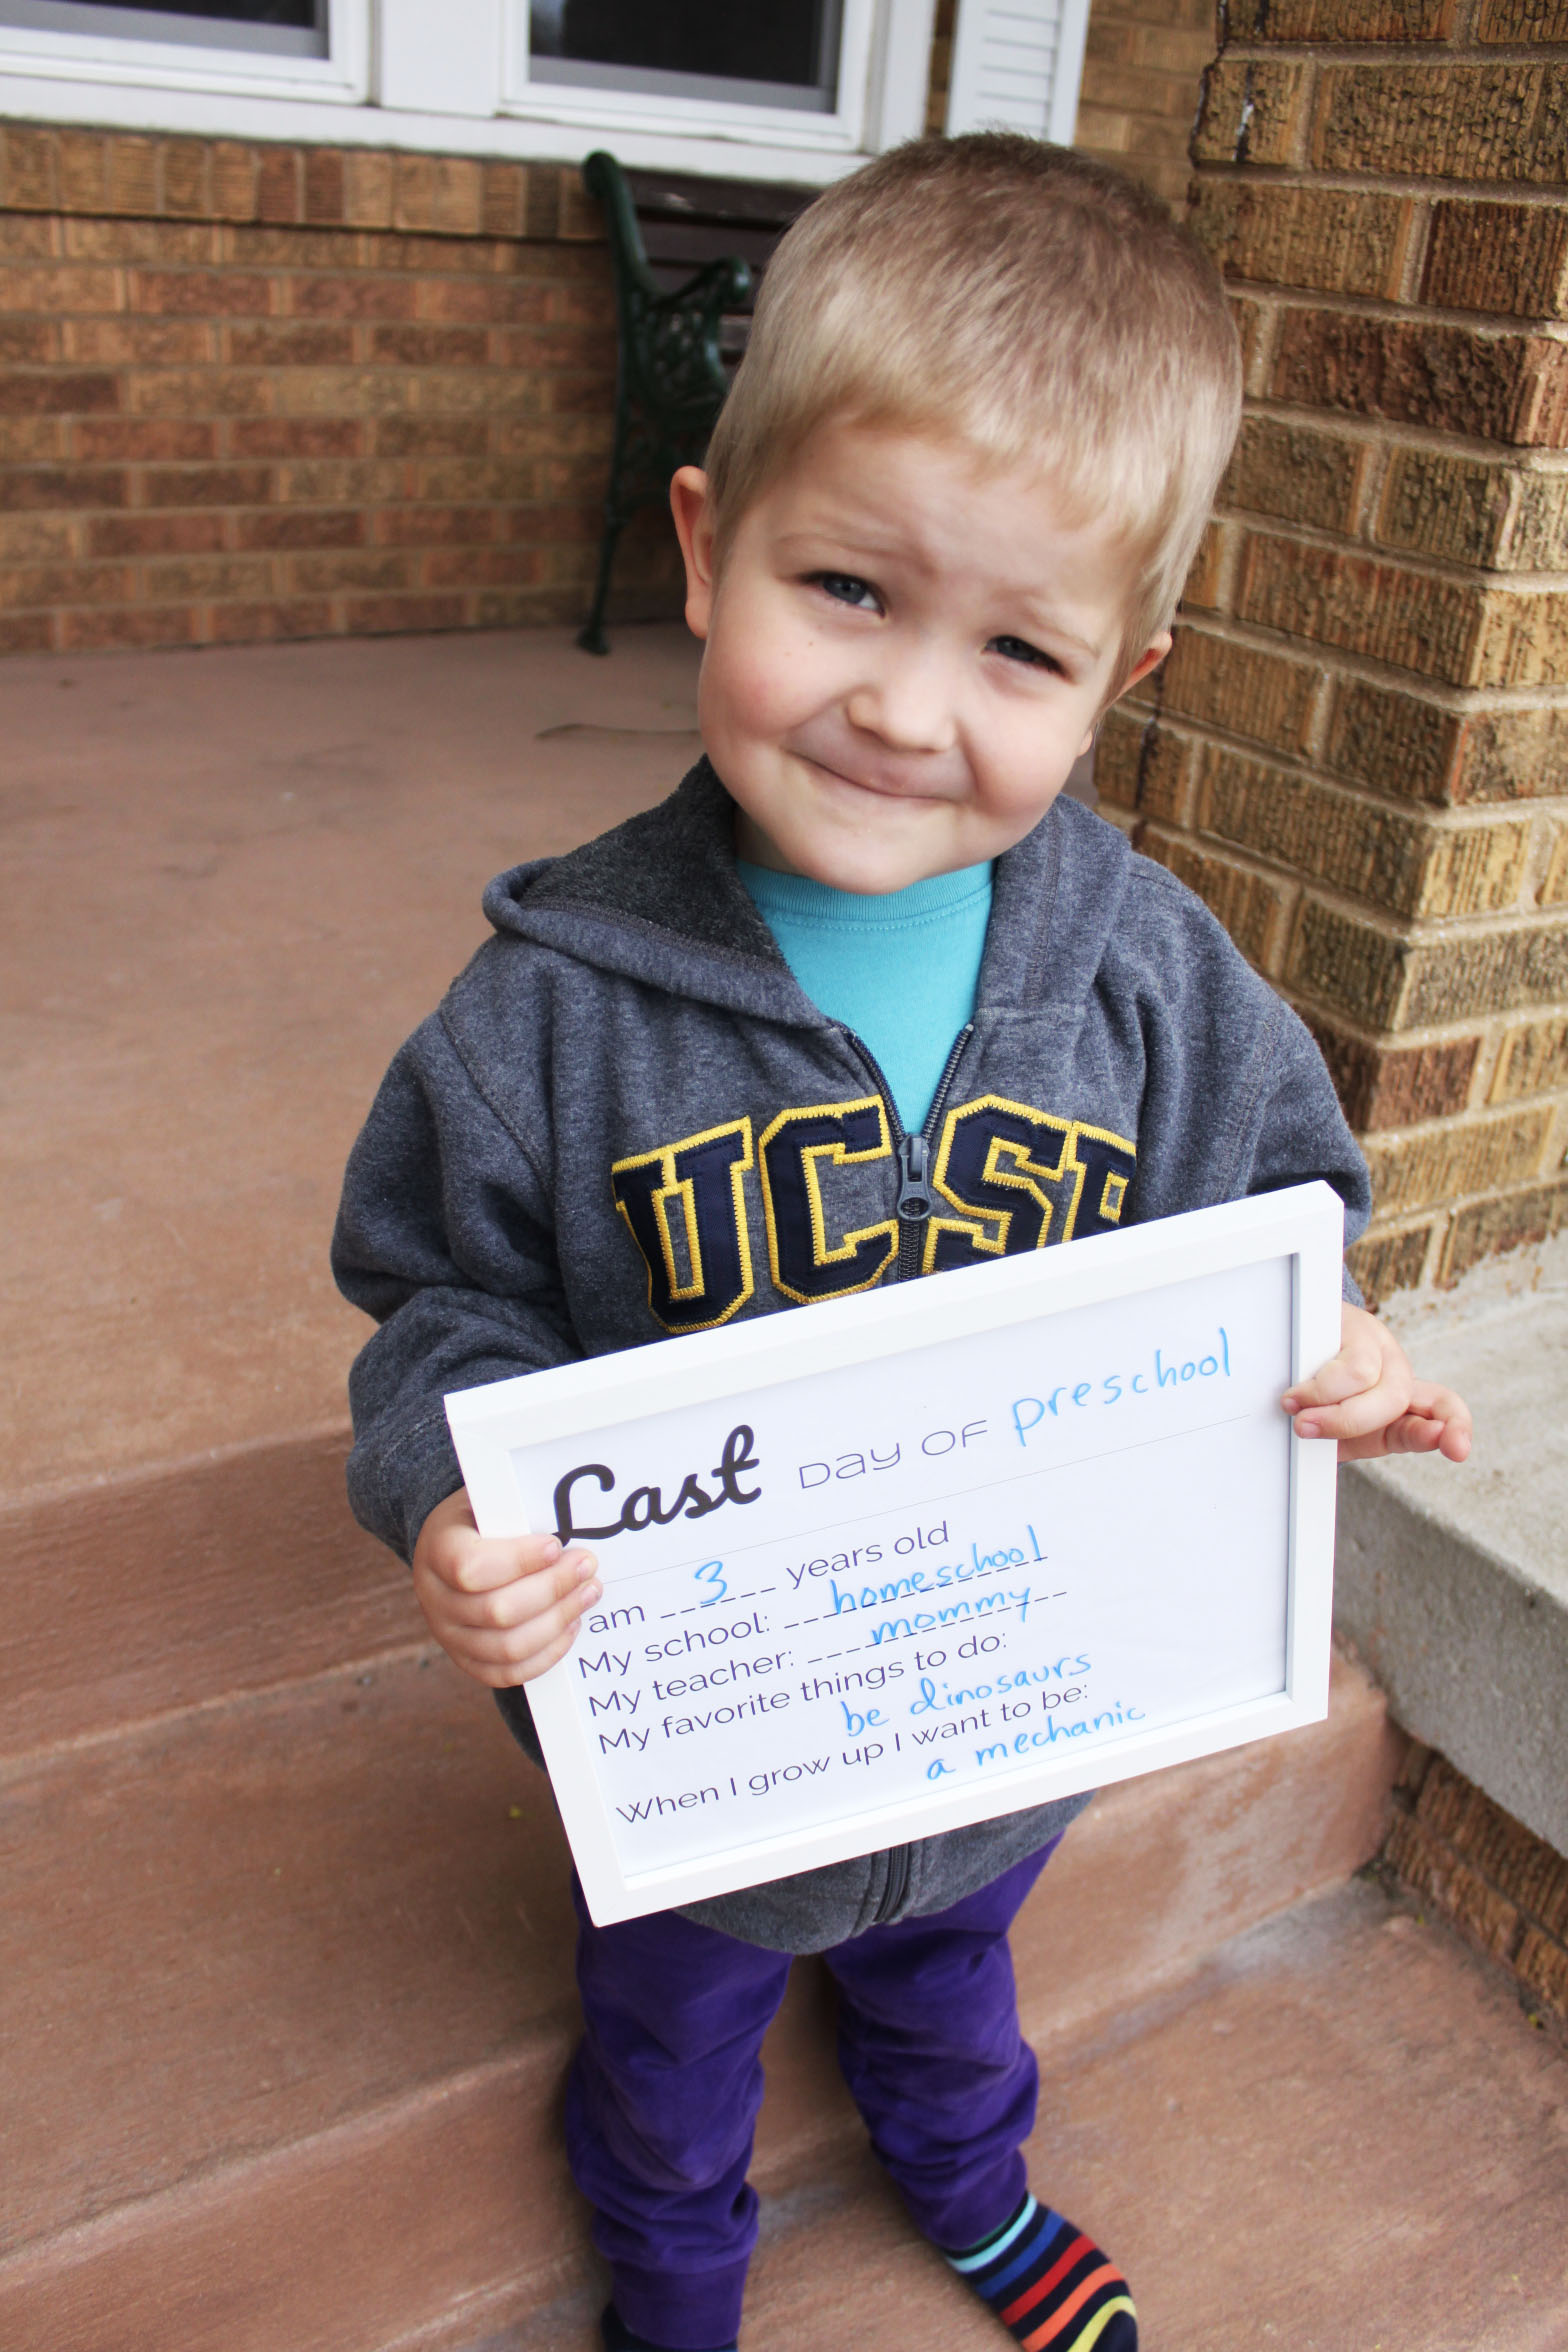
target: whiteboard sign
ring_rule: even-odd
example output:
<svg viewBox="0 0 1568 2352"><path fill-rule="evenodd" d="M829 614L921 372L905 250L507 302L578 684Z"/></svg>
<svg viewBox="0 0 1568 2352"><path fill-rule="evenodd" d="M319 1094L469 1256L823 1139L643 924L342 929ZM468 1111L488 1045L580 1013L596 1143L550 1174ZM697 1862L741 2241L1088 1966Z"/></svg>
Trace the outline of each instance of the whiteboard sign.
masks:
<svg viewBox="0 0 1568 2352"><path fill-rule="evenodd" d="M711 1896L1007 1813L1319 1719L1327 1710L1336 1447L1296 1439L1279 1397L1338 1348L1342 1204L1316 1184L453 1394L446 1407L479 1529L492 1537L553 1528L597 1554L604 1590L567 1657L529 1685L530 1702L590 1910L600 1924Z"/></svg>

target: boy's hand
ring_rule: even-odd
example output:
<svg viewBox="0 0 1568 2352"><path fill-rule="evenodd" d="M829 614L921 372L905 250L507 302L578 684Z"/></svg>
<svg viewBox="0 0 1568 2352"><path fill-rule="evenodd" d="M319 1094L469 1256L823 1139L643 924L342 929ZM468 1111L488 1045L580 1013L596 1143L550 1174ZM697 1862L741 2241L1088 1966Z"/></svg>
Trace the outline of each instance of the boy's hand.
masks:
<svg viewBox="0 0 1568 2352"><path fill-rule="evenodd" d="M1473 1422L1468 1405L1452 1390L1415 1379L1407 1357L1392 1333L1370 1313L1347 1304L1343 1309L1341 1350L1312 1377L1288 1391L1282 1401L1301 1438L1337 1438L1340 1462L1404 1453L1440 1452L1452 1462L1463 1463L1470 1449Z"/></svg>
<svg viewBox="0 0 1568 2352"><path fill-rule="evenodd" d="M435 1638L460 1667L490 1689L521 1685L542 1674L568 1651L575 1637L580 1616L602 1596L593 1558L578 1546L566 1552L554 1534L487 1540L478 1534L465 1489L459 1489L429 1513L418 1539L412 1561L415 1592Z"/></svg>

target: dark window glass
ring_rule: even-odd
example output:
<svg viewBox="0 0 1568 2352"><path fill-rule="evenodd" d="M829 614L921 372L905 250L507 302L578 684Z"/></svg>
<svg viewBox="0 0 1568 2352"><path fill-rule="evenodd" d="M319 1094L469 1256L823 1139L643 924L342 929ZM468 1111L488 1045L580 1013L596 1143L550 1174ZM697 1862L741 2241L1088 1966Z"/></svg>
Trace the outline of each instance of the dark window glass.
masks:
<svg viewBox="0 0 1568 2352"><path fill-rule="evenodd" d="M317 21L316 0L97 0L97 5L112 8L123 13L175 15L233 22L314 29Z"/></svg>
<svg viewBox="0 0 1568 2352"><path fill-rule="evenodd" d="M821 0L761 11L737 10L731 0L667 0L655 9L621 0L565 0L559 55L582 60L728 78L812 85L818 80Z"/></svg>
<svg viewBox="0 0 1568 2352"><path fill-rule="evenodd" d="M326 0L0 0L0 26L71 36L83 41L128 39L173 44L194 50L318 57L327 56Z"/></svg>
<svg viewBox="0 0 1568 2352"><path fill-rule="evenodd" d="M839 0L779 0L765 8L739 9L729 0L597 0L531 0L530 47L536 81L698 96L726 97L819 110L833 106L838 68Z"/></svg>

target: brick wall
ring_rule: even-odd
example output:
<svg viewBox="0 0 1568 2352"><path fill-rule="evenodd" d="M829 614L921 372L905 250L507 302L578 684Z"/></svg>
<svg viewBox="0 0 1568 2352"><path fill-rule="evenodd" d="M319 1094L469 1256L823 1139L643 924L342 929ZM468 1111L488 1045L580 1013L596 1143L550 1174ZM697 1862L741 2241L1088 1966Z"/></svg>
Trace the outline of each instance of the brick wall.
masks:
<svg viewBox="0 0 1568 2352"><path fill-rule="evenodd" d="M1381 1860L1391 1873L1452 1921L1469 1940L1516 1973L1530 2005L1568 2024L1568 1862L1467 1780L1438 1753L1412 1743L1396 1791L1394 1816Z"/></svg>
<svg viewBox="0 0 1568 2352"><path fill-rule="evenodd" d="M1202 74L1214 53L1215 0L1092 0L1074 145L1086 152L1130 172L1179 209L1184 205L1189 175L1188 148Z"/></svg>
<svg viewBox="0 0 1568 2352"><path fill-rule="evenodd" d="M603 234L574 169L137 136L0 125L0 650L73 649L576 619L587 606L607 464L614 363L613 306ZM632 535L617 575L623 609L673 609L667 531Z"/></svg>
<svg viewBox="0 0 1568 2352"><path fill-rule="evenodd" d="M589 598L607 466L613 379L613 305L600 225L573 168L0 124L0 653L578 619ZM1170 193L1209 37L1190 21L1207 0L1178 0L1176 25L1149 0L1096 0L1081 131ZM661 516L634 523L617 561L616 613L678 611L675 551ZM930 81L934 121L943 115L956 0L939 0Z"/></svg>
<svg viewBox="0 0 1568 2352"><path fill-rule="evenodd" d="M1247 363L1247 420L1170 663L1105 730L1097 776L1110 811L1203 896L1317 1032L1372 1165L1378 1208L1356 1266L1372 1295L1458 1275L1483 1255L1555 1231L1568 1217L1568 11L1559 0L1229 0L1227 41L1205 82L1190 218L1233 284Z"/></svg>
<svg viewBox="0 0 1568 2352"><path fill-rule="evenodd" d="M958 0L936 0L928 81L925 129L931 136L944 131L951 78L952 56Z"/></svg>

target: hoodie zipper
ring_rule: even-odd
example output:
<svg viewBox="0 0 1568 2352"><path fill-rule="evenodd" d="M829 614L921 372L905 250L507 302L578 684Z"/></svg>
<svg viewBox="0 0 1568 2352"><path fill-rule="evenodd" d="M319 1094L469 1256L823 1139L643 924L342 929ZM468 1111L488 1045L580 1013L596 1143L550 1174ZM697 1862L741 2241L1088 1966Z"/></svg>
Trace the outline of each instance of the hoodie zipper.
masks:
<svg viewBox="0 0 1568 2352"><path fill-rule="evenodd" d="M903 1281L919 1277L923 1228L935 1205L930 1180L930 1130L939 1120L959 1062L975 1025L970 1021L960 1030L951 1048L926 1117L926 1128L912 1134L905 1129L888 1081L871 1051L855 1033L844 1027L841 1034L873 1080L884 1103L893 1136L899 1176L896 1214L898 1221L897 1279ZM887 1877L870 1925L896 1921L907 1898L912 1872L913 1848L908 1843L886 1850Z"/></svg>
<svg viewBox="0 0 1568 2352"><path fill-rule="evenodd" d="M918 1278L922 1251L922 1228L935 1207L930 1178L930 1130L940 1119L959 1061L975 1026L970 1021L960 1030L951 1048L926 1117L926 1129L912 1133L905 1129L891 1090L874 1054L855 1033L844 1027L842 1034L873 1080L884 1103L894 1141L899 1180L895 1211L898 1222L897 1280Z"/></svg>

